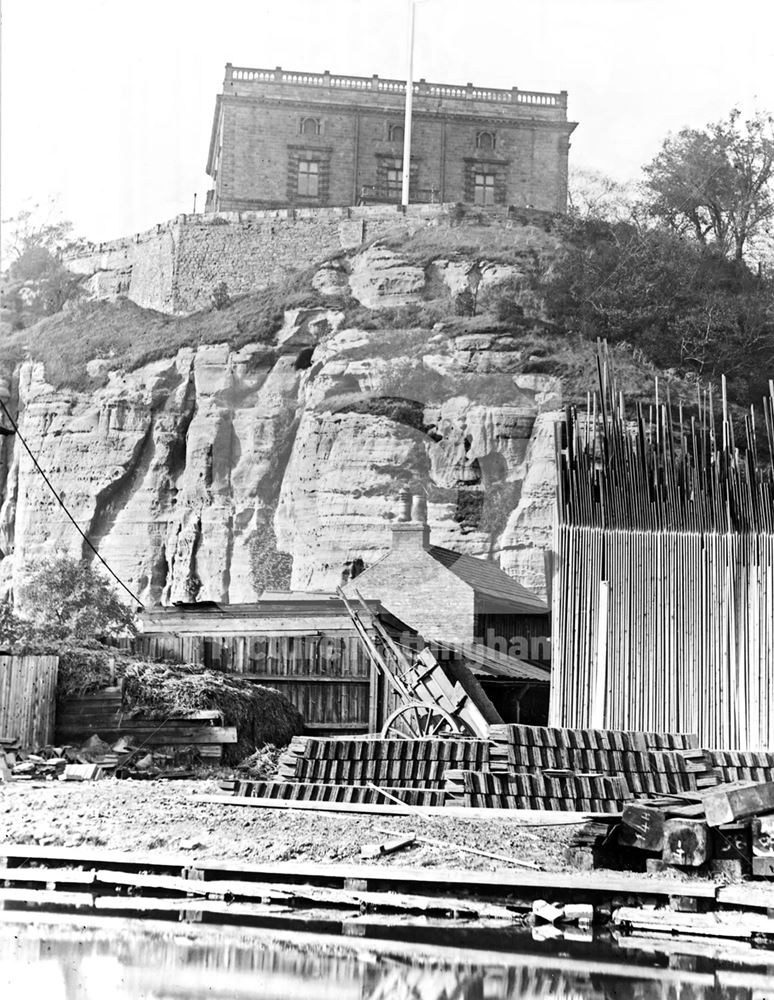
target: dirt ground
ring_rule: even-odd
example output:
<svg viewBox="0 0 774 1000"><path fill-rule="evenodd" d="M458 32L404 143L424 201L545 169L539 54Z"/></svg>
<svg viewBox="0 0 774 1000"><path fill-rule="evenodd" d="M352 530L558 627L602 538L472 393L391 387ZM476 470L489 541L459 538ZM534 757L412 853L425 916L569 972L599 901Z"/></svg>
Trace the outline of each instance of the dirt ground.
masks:
<svg viewBox="0 0 774 1000"><path fill-rule="evenodd" d="M196 803L192 793L220 793L216 779L179 781L140 781L107 779L91 782L13 782L0 785L0 842L66 846L97 846L116 850L137 851L192 852L200 859L217 860L235 859L248 862L289 861L331 863L358 863L361 845L389 839L380 830L417 834L537 863L545 871L567 870L563 854L576 828L572 826L520 829L512 821L364 816L302 812ZM508 866L504 863L444 847L416 845L383 859L378 863L417 867L449 867L488 871Z"/></svg>

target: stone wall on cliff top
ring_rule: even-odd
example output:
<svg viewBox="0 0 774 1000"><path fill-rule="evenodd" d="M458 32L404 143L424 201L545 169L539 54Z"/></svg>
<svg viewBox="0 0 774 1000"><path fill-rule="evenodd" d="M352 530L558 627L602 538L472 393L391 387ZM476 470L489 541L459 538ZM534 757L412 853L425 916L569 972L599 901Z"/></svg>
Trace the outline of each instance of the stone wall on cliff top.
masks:
<svg viewBox="0 0 774 1000"><path fill-rule="evenodd" d="M253 601L266 586L330 590L349 577L355 565L370 565L387 550L402 488L425 494L432 542L470 554L493 558L523 583L545 596L544 551L550 547L554 483L552 422L561 404L559 382L551 377L521 374L521 354L501 332L456 335L443 330L345 329L343 312L322 308L289 311L273 346L253 344L236 351L224 344L193 346L129 372L111 372L106 383L87 392L50 386L40 363L27 362L0 386L6 397L18 398L21 431L72 512L116 572L146 604L182 600ZM0 517L0 586L12 589L28 563L56 549L90 557L17 441L5 438ZM420 298L426 280L441 281L456 295L474 272L476 285L509 277L504 266L436 260L423 270L378 246L362 251L343 271L329 264L315 275L314 284L322 294L350 293L363 303L393 305Z"/></svg>
<svg viewBox="0 0 774 1000"><path fill-rule="evenodd" d="M409 234L426 227L445 228L460 226L459 210L455 205L414 205L404 210L399 206L381 205L344 208L294 209L185 215L130 238L94 245L65 256L64 263L71 270L88 278L88 288L94 297L106 299L122 293L141 306L175 314L183 314L210 307L212 290L224 281L231 296L253 291L282 279L289 270L310 267L329 256L357 248L384 235ZM486 224L499 227L519 226L530 219L544 225L550 213L523 210L519 215L505 207L483 211Z"/></svg>

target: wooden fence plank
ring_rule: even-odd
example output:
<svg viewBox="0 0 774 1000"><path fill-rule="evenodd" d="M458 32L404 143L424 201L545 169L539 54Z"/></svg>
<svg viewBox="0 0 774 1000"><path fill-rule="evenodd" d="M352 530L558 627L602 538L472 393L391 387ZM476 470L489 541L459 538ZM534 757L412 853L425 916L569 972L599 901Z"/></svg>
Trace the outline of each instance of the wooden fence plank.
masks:
<svg viewBox="0 0 774 1000"><path fill-rule="evenodd" d="M58 658L54 656L20 656L0 655L0 736L18 738L21 746L26 749L43 746L52 742L58 666Z"/></svg>

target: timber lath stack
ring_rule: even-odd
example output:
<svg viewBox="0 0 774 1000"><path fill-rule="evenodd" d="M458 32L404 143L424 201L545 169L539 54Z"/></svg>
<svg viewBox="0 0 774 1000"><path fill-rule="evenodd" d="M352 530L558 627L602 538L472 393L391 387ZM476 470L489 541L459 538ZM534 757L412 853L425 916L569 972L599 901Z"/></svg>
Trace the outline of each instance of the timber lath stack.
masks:
<svg viewBox="0 0 774 1000"><path fill-rule="evenodd" d="M724 381L720 408L709 393L699 395L695 406L672 405L657 394L653 405L626 406L607 359L600 361L600 389L583 413L568 407L565 420L557 426L557 522L554 545L551 705L548 719L554 725L697 732L702 746L763 751L774 747L774 381L761 411L734 416L727 405Z"/></svg>

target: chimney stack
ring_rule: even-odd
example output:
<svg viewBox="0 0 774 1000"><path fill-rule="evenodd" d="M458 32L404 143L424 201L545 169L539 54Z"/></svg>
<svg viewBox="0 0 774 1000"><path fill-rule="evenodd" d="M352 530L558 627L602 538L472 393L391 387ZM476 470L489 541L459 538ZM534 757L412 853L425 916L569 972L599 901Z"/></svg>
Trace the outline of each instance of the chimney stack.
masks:
<svg viewBox="0 0 774 1000"><path fill-rule="evenodd" d="M405 489L400 491L398 495L399 505L398 522L403 523L411 521L412 501L412 493Z"/></svg>
<svg viewBox="0 0 774 1000"><path fill-rule="evenodd" d="M427 518L427 506L424 497L413 497L410 491L404 490L399 493L400 509L398 519L392 530L392 550L406 552L427 550L429 546L429 528L426 522Z"/></svg>

